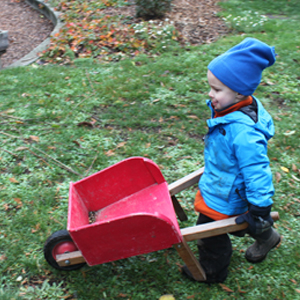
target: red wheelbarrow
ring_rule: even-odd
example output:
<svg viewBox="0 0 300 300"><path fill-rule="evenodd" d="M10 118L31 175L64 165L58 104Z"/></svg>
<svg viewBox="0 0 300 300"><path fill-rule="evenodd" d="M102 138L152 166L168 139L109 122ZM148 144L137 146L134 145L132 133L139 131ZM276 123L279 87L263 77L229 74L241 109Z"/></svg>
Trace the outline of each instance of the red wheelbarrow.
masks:
<svg viewBox="0 0 300 300"><path fill-rule="evenodd" d="M245 223L239 225L235 224L235 217L206 224L180 229L177 221L176 214L181 221L188 220L175 195L181 191L197 183L204 170L204 167L169 185L165 180L158 166L150 160L142 157L133 157L122 161L75 183L70 182L68 221L67 230L61 230L54 233L46 240L44 247L44 256L48 263L53 267L60 270L75 270L81 267L86 263L91 266L164 249L174 246L196 280L201 281L206 279L205 273L187 243L197 239L228 233L244 229L249 225ZM278 213L272 212L273 220L278 220Z"/></svg>

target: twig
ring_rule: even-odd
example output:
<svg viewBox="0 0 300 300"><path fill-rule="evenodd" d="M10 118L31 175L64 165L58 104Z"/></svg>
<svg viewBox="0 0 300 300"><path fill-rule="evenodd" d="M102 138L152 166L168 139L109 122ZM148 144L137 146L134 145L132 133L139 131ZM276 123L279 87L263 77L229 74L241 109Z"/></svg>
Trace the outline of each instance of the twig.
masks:
<svg viewBox="0 0 300 300"><path fill-rule="evenodd" d="M42 156L39 155L34 152L27 147L23 149L26 150L27 150L34 155L42 160L45 164L49 166L49 165Z"/></svg>
<svg viewBox="0 0 300 300"><path fill-rule="evenodd" d="M0 112L0 115L1 113L2 117L7 118L18 120L25 121L21 118L15 117L14 116L10 116L2 112Z"/></svg>
<svg viewBox="0 0 300 300"><path fill-rule="evenodd" d="M59 224L63 226L65 225L63 224L53 217L51 215L50 219Z"/></svg>
<svg viewBox="0 0 300 300"><path fill-rule="evenodd" d="M22 137L14 136L6 133L2 131L0 131L0 134L2 134L11 138L18 139L24 139Z"/></svg>
<svg viewBox="0 0 300 300"><path fill-rule="evenodd" d="M40 152L46 156L47 157L51 159L55 162L61 167L66 170L76 175L81 177L82 175L73 170L64 164L54 158L43 151L31 145L31 149L32 148ZM25 140L24 138L16 136L11 135L4 132L0 131L0 134L2 134L12 138ZM36 154L29 149L29 147L26 147L24 150L27 148L31 153L37 156L42 159L44 159L44 158ZM11 152L10 154L12 154Z"/></svg>
<svg viewBox="0 0 300 300"><path fill-rule="evenodd" d="M64 164L54 158L43 151L33 146L30 146L34 149L42 153L47 157L51 159L58 164L63 168L68 171L72 173L81 177L82 175L73 170Z"/></svg>
<svg viewBox="0 0 300 300"><path fill-rule="evenodd" d="M14 154L14 153L7 150L1 147L0 148L1 150L8 153L13 156L18 158L18 155Z"/></svg>
<svg viewBox="0 0 300 300"><path fill-rule="evenodd" d="M91 87L93 91L92 95L96 93L96 91L90 78L89 74L86 72L88 71L85 72Z"/></svg>
<svg viewBox="0 0 300 300"><path fill-rule="evenodd" d="M90 166L87 170L84 177L86 177L92 168L94 163L98 157L98 153L93 160L91 165Z"/></svg>
<svg viewBox="0 0 300 300"><path fill-rule="evenodd" d="M86 72L86 76L88 80L93 91L94 92L90 95L88 96L90 97L96 94L96 91L94 87L90 78L89 74ZM88 98L88 97L84 95L82 95L86 98L84 99L80 102L74 106L74 109L78 107L80 105Z"/></svg>

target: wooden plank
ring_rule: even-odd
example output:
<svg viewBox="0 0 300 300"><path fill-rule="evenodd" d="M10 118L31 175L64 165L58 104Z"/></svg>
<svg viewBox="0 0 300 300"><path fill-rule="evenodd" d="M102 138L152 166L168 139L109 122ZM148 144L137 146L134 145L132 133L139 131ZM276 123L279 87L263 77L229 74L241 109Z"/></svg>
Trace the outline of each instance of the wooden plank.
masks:
<svg viewBox="0 0 300 300"><path fill-rule="evenodd" d="M203 238L215 236L223 234L237 231L245 229L248 227L248 223L244 223L239 225L235 223L236 216L231 218L222 220L194 226L181 229L181 233L186 241L191 241ZM274 221L276 221L280 218L278 212L271 212L271 216Z"/></svg>
<svg viewBox="0 0 300 300"><path fill-rule="evenodd" d="M171 198L173 203L174 209L180 221L184 221L188 220L188 218L181 206L177 199L175 195L171 196Z"/></svg>
<svg viewBox="0 0 300 300"><path fill-rule="evenodd" d="M196 281L205 281L206 279L206 275L198 260L194 255L190 248L187 244L185 240L183 238L183 242L175 245L174 246L180 256L184 262L187 266L189 270L192 274Z"/></svg>
<svg viewBox="0 0 300 300"><path fill-rule="evenodd" d="M80 251L73 251L75 252L71 252L62 254L56 256L56 261L59 266L68 266L82 263L86 262Z"/></svg>
<svg viewBox="0 0 300 300"><path fill-rule="evenodd" d="M178 180L173 183L169 184L168 188L169 188L170 195L172 196L195 184L197 184L200 178L204 171L204 167L203 167L199 169L182 178Z"/></svg>

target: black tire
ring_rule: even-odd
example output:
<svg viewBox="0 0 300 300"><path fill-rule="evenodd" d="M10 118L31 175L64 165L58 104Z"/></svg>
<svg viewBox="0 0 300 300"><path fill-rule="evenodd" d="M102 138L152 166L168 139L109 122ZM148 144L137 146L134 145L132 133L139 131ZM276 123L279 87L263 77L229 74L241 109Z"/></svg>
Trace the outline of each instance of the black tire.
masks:
<svg viewBox="0 0 300 300"><path fill-rule="evenodd" d="M53 255L54 250L55 251L56 247L64 243L64 242L68 245L75 246L73 247L77 249L77 248L70 235L68 231L66 230L59 230L61 231L57 231L50 236L45 242L43 252L44 252L44 256L49 265L56 269L65 271L69 271L76 270L80 268L85 265L85 263L75 264L77 265L63 266L63 267L58 265L56 261L56 259ZM68 251L64 252L65 253Z"/></svg>

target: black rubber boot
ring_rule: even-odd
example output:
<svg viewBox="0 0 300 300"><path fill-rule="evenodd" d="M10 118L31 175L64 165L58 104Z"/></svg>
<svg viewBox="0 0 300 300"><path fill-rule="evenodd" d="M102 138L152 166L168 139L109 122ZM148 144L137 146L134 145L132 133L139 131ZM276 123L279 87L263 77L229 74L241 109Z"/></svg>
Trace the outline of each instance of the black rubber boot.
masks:
<svg viewBox="0 0 300 300"><path fill-rule="evenodd" d="M281 237L278 232L277 232L272 228L269 229L269 230L261 235L257 236L252 236L256 241L248 248L245 254L245 258L250 262L253 263L257 263L263 261L266 257L270 250L274 248L280 243L281 239Z"/></svg>

